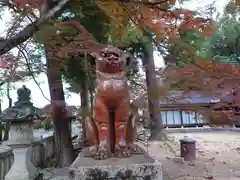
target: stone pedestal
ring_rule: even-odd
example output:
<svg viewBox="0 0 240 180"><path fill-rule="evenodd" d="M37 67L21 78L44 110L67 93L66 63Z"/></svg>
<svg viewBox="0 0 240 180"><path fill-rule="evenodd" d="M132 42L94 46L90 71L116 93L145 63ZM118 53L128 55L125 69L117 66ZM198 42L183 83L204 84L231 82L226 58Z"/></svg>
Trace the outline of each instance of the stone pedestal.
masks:
<svg viewBox="0 0 240 180"><path fill-rule="evenodd" d="M6 146L0 145L0 180L4 180L5 179L5 175L7 174L10 169L12 165L14 160L14 156L13 153L12 148Z"/></svg>
<svg viewBox="0 0 240 180"><path fill-rule="evenodd" d="M30 124L26 124L14 123L15 124L10 124L9 138L10 139L3 144L7 145L13 149L14 157L14 161L12 166L10 170L5 177L5 180L32 180L36 177L38 176L38 169L32 164L31 159L31 152L32 147L31 146L31 142L35 139L33 135L33 130Z"/></svg>
<svg viewBox="0 0 240 180"><path fill-rule="evenodd" d="M33 134L33 128L31 124L32 123L10 123L9 136L8 144L25 144L23 143L29 144L29 142L31 142L35 140L35 138Z"/></svg>
<svg viewBox="0 0 240 180"><path fill-rule="evenodd" d="M73 180L103 180L111 179L122 180L126 179L131 180L162 180L162 167L161 163L154 160L147 154L141 155L135 155L131 157L127 158L111 158L104 160L95 160L91 158L87 157L86 158L81 152L69 169L69 173Z"/></svg>

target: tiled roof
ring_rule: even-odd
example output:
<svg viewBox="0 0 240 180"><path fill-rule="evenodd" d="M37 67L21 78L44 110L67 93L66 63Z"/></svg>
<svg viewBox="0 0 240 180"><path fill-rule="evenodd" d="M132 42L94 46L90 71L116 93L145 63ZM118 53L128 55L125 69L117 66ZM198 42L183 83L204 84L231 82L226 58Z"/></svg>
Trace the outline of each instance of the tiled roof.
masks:
<svg viewBox="0 0 240 180"><path fill-rule="evenodd" d="M224 95L223 97L219 98L218 99L210 96L204 95L196 91L192 91L184 94L184 91L170 91L168 96L166 99L162 100L160 100L162 104L174 103L181 104L199 104L219 102L220 100L223 101L229 101L231 100L231 96L229 95Z"/></svg>

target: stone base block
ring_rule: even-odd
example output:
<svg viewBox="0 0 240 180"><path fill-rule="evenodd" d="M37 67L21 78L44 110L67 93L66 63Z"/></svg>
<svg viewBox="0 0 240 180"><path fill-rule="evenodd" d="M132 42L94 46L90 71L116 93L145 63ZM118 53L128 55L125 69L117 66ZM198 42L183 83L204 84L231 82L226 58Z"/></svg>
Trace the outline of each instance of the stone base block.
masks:
<svg viewBox="0 0 240 180"><path fill-rule="evenodd" d="M87 157L86 158L81 152L69 169L69 173L73 180L130 180L162 180L162 166L160 162L157 162L148 155L147 154L141 155L135 155L131 157L127 158L111 158L104 160L95 160L91 158Z"/></svg>
<svg viewBox="0 0 240 180"><path fill-rule="evenodd" d="M31 158L31 146L26 146L22 145L22 148L19 144L17 148L15 144L13 147L14 159L14 161L12 166L10 170L5 177L5 180L33 180L37 177L39 173L37 168L33 165L30 158Z"/></svg>

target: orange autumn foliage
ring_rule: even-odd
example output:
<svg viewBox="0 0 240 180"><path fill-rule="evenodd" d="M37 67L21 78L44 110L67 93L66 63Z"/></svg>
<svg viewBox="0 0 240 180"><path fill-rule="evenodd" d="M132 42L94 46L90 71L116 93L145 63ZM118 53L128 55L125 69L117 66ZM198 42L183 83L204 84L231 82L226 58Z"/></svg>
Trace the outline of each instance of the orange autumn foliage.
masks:
<svg viewBox="0 0 240 180"><path fill-rule="evenodd" d="M13 0L13 2L16 6L17 8L22 9L28 6L29 7L33 8L34 9L39 9L43 1L44 0Z"/></svg>
<svg viewBox="0 0 240 180"><path fill-rule="evenodd" d="M5 54L1 56L0 57L0 68L2 69L15 70L18 66L18 64L19 58L18 58L11 53L10 52Z"/></svg>
<svg viewBox="0 0 240 180"><path fill-rule="evenodd" d="M177 0L161 1L152 2L150 1L137 1L115 1L111 2L107 1L97 1L95 2L99 7L109 18L110 24L109 22L110 28L109 32L111 36L120 37L126 37L126 32L128 27L133 25L139 27L138 30L153 33L156 35L156 42L167 40L174 40L179 38L180 31L187 30L193 30L203 34L207 36L211 36L215 32L214 23L211 19L207 19L198 16L196 12L185 9L179 9L173 8ZM88 39L83 43L82 41L87 33L82 33L82 35L78 34L76 38L70 38L74 41L79 41L74 43L68 42L66 43L72 43L70 48L65 48L66 52L71 51L72 53L73 49L78 49L78 53L83 51L88 52L94 51L103 46L97 45L92 39ZM34 9L39 9L44 0L14 0L14 2L18 8L23 8L28 6ZM122 47L130 46L131 42L123 38L123 42L120 42ZM64 49L66 42L58 42L54 44L63 45L61 48L61 53L65 54ZM43 38L45 42L49 42L46 37L50 34L50 30L49 33L42 33L45 37ZM81 7L81 1L73 0L73 2ZM54 25L50 27L53 29L57 29ZM66 27L73 21L69 23L65 23ZM69 41L67 40L62 40L61 37L59 41ZM80 23L78 24L74 23L79 28ZM54 41L60 38L54 38L53 42ZM41 31L45 31L43 27ZM45 43L41 41L40 43Z"/></svg>
<svg viewBox="0 0 240 180"><path fill-rule="evenodd" d="M196 12L184 9L180 9L170 10L169 7L173 5L176 1L168 1L163 3L159 6L155 5L150 6L146 4L137 2L125 3L116 2L112 3L110 2L96 1L100 8L109 16L110 20L110 36L121 37L126 36L126 27L133 23L138 27L138 31L145 31L155 33L156 37L156 42L164 40L178 40L180 31L187 31L191 30L196 31L207 36L212 36L215 31L214 22L210 19L205 19L201 17L196 16ZM81 26L80 22L74 21L70 21L64 23L66 26L73 25L80 28L78 29L82 32L76 36L69 44L62 47L60 49L61 54L66 54L61 57L65 57L68 53L72 54L75 49L77 53L99 51L103 46L97 43L92 37L88 36L90 38L85 38L87 33ZM124 47L130 46L132 42L129 42L125 39L118 44L119 46ZM164 3L168 3L168 6L165 6Z"/></svg>
<svg viewBox="0 0 240 180"><path fill-rule="evenodd" d="M179 37L179 30L193 30L203 34L207 36L210 36L215 32L214 23L211 19L206 19L197 15L197 12L184 9L175 9L173 8L177 0L172 0L170 1L155 1L157 2L146 1L114 2L114 3L102 1L98 1L96 2L99 6L110 18L110 23L113 28L112 30L114 35L118 35L121 36L126 29L126 23L130 22L138 26L143 30L155 33L157 41L169 39L174 39Z"/></svg>

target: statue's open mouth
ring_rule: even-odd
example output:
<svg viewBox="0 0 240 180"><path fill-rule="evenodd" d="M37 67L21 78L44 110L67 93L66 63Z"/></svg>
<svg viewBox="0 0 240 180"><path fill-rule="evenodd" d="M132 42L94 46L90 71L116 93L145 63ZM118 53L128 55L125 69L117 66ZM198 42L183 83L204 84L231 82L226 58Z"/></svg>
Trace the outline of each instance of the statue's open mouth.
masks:
<svg viewBox="0 0 240 180"><path fill-rule="evenodd" d="M120 65L122 60L121 60L120 56L116 53L102 53L101 56L106 59L107 63L108 63L115 66Z"/></svg>

